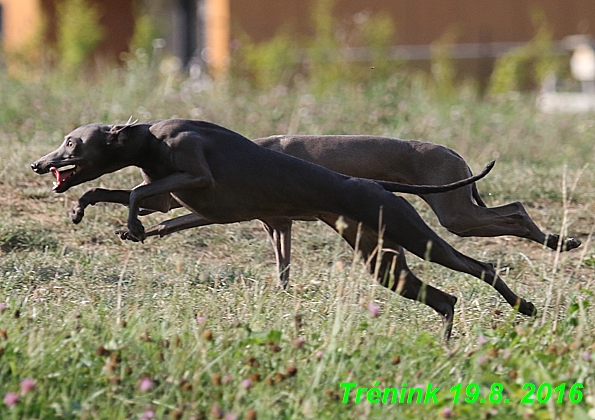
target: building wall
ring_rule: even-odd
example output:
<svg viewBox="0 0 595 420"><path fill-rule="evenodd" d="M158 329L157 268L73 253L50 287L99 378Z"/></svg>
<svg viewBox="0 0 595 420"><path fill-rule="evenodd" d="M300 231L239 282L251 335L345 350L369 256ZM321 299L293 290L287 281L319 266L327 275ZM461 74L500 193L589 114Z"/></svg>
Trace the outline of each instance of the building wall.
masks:
<svg viewBox="0 0 595 420"><path fill-rule="evenodd" d="M12 52L27 47L44 28L44 36L42 40L50 44L55 43L57 34L56 19L56 0L0 0L3 11L3 44L6 52ZM97 7L101 16L100 23L104 29L104 37L97 50L98 55L104 57L115 58L122 52L127 50L134 31L133 0L88 0Z"/></svg>
<svg viewBox="0 0 595 420"><path fill-rule="evenodd" d="M474 77L484 85L490 76L495 59L510 49L533 38L537 28L534 22L535 12L543 12L547 22L553 32L553 41L560 41L566 36L576 34L595 35L595 1L590 0L354 0L286 0L273 2L266 0L229 0L231 28L231 39L247 35L257 43L271 38L281 29L291 30L297 38L313 35L312 15L316 1L333 1L333 15L339 22L346 23L352 22L355 15L361 12L389 15L395 25L395 35L392 44L399 47L392 52L396 58L413 60L409 64L419 68L428 69L431 53L430 44L448 34L458 45L452 52L461 75Z"/></svg>
<svg viewBox="0 0 595 420"><path fill-rule="evenodd" d="M224 74L228 65L229 60L230 28L230 13L228 0L205 0L204 21L205 19L205 44L207 49L206 58L207 63L212 74L219 76Z"/></svg>
<svg viewBox="0 0 595 420"><path fill-rule="evenodd" d="M536 8L544 10L548 23L553 27L555 39L561 39L567 35L581 33L595 34L595 2L591 0L402 0L395 1L377 0L335 0L334 15L340 19L349 19L358 12L365 11L373 13L383 12L392 17L396 28L395 44L409 44L418 45L429 44L439 38L448 30L456 29L461 43L495 42L520 42L529 40L536 32L531 20L532 10ZM256 41L261 41L272 37L280 27L287 26L295 29L297 34L312 34L311 11L315 0L286 0L273 2L266 0L229 0L233 36L243 31Z"/></svg>
<svg viewBox="0 0 595 420"><path fill-rule="evenodd" d="M100 24L104 29L103 38L98 47L96 52L96 56L112 59L117 58L120 53L127 51L134 32L133 0L86 0L97 8L100 16ZM54 43L57 37L56 14L56 6L57 0L41 0L43 15L48 23L46 35L46 40L50 43Z"/></svg>
<svg viewBox="0 0 595 420"><path fill-rule="evenodd" d="M2 32L2 41L4 50L8 52L15 50L31 41L35 34L40 22L39 15L39 4L37 0L0 0L3 15L2 18L3 25Z"/></svg>

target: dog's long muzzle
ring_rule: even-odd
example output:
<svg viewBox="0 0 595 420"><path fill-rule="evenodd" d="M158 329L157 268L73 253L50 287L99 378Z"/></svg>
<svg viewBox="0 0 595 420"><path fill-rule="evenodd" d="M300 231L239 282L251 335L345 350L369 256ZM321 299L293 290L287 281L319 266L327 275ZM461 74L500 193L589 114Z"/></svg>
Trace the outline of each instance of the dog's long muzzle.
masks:
<svg viewBox="0 0 595 420"><path fill-rule="evenodd" d="M30 166L33 171L38 174L45 174L49 172L51 167L56 165L52 163L55 160L54 153L49 154L41 157L31 164Z"/></svg>
<svg viewBox="0 0 595 420"><path fill-rule="evenodd" d="M35 172L39 174L46 173L47 171L47 169L42 168L42 167L39 161L34 161L36 162L31 163L31 169Z"/></svg>

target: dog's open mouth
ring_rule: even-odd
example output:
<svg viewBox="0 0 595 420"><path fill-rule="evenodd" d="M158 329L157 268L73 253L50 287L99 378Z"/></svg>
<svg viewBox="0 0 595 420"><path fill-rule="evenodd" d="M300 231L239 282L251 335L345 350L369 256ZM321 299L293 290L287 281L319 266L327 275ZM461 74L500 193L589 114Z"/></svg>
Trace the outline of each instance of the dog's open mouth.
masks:
<svg viewBox="0 0 595 420"><path fill-rule="evenodd" d="M51 173L56 177L56 181L53 184L53 190L57 190L64 182L76 173L79 168L77 165L68 165L60 168L52 167L50 169Z"/></svg>

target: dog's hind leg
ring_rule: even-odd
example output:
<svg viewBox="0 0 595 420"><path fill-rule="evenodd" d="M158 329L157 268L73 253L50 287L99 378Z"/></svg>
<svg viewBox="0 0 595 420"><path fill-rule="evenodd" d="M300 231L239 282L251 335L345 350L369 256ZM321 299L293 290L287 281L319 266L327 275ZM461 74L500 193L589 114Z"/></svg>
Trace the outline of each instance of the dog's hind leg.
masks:
<svg viewBox="0 0 595 420"><path fill-rule="evenodd" d="M439 313L443 321L445 339L449 339L451 334L454 316L454 308L457 298L421 281L412 273L407 264L403 248L385 237L383 241L383 249L380 253L382 257L377 271L376 264L378 253L378 232L374 230L361 225L358 236L358 222L344 218L347 226L339 232L336 226L337 216L325 215L319 218L342 235L352 248L358 250L372 275L378 274L378 281L384 286L406 298L424 303Z"/></svg>
<svg viewBox="0 0 595 420"><path fill-rule="evenodd" d="M277 266L278 280L283 289L287 288L289 276L291 252L291 236L292 220L289 218L269 218L271 219L262 220L263 226L269 235L275 254Z"/></svg>
<svg viewBox="0 0 595 420"><path fill-rule="evenodd" d="M520 297L512 291L502 279L497 275L494 267L492 263L481 262L467 256L457 251L443 241L442 242L432 242L430 253L430 261L435 262L452 269L470 274L482 280L491 286L502 295L509 305L515 308L521 313L528 316L535 316L537 312L534 305L530 302Z"/></svg>
<svg viewBox="0 0 595 420"><path fill-rule="evenodd" d="M517 296L496 273L492 264L478 261L459 252L436 234L423 220L415 210L411 204L401 197L391 196L390 200L384 200L385 236L399 243L405 248L419 257L442 265L448 268L470 274L488 283L500 293L511 306L517 307L519 312L530 316L536 313L534 305L530 302ZM391 219L390 214L399 215L398 220Z"/></svg>
<svg viewBox="0 0 595 420"><path fill-rule="evenodd" d="M279 284L286 290L288 284L291 252L291 234L292 220L288 218L269 218L271 219L262 220L263 226L269 235L275 254ZM155 225L148 227L145 231L146 237L154 236L158 236L162 237L182 230L209 225L214 223L198 214L192 213L171 219L166 220ZM124 228L115 232L121 239L126 240L139 241L131 235L128 229Z"/></svg>
<svg viewBox="0 0 595 420"><path fill-rule="evenodd" d="M555 251L558 247L560 236L556 234L546 234L536 225L520 202L514 202L495 207L484 207L479 194L473 194L479 205L475 204L471 199L469 191L472 187L465 187L460 189L441 194L426 195L422 196L436 214L442 226L458 236L465 237L475 236L480 237L491 237L509 235L525 238L547 246ZM581 243L577 238L564 238L561 247L562 252L579 247ZM456 211L453 211L453 203L455 203Z"/></svg>

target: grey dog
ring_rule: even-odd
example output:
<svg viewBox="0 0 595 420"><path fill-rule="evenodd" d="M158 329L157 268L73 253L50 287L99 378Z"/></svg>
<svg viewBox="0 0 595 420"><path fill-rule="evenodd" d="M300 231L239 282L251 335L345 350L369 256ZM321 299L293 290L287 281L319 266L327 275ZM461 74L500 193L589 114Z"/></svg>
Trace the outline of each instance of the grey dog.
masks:
<svg viewBox="0 0 595 420"><path fill-rule="evenodd" d="M440 185L472 176L471 170L463 158L453 150L438 144L427 142L366 135L278 135L252 140L258 145L320 165L337 172L350 176L418 185ZM472 183L457 189L438 194L421 195L437 216L440 223L451 232L463 237L475 236L486 237L510 235L529 239L555 250L567 251L578 247L581 243L577 238L562 238L557 234L545 234L533 221L521 203L517 201L495 207L487 207L480 196L476 184ZM277 218L264 224L275 250L279 280L282 286L286 287L289 276L292 219ZM181 230L209 224L208 220L197 214L191 213L147 228L146 236L164 236ZM360 243L366 242L371 246L377 242L378 232L364 229L361 233ZM119 230L120 238L134 240L126 230ZM350 236L349 243L355 242L355 232L345 232L343 236ZM365 253L360 245L360 249L367 260L374 248ZM325 222L335 227L336 221L328 217ZM179 206L173 199L171 208ZM394 244L392 249L403 252Z"/></svg>
<svg viewBox="0 0 595 420"><path fill-rule="evenodd" d="M130 235L139 240L146 238L144 228L138 217L140 207L154 200L147 208L159 210L159 201L169 208L170 196L189 210L214 223L229 223L257 219L264 220L306 218L333 219L341 215L372 231L382 231L387 243L401 246L418 256L452 269L470 274L492 285L509 304L525 315L534 315L536 311L533 304L517 296L496 273L492 264L477 261L455 250L429 228L408 202L389 191L422 194L445 191L474 182L487 174L493 163L481 173L468 179L444 186L415 186L350 177L336 173L318 165L261 147L235 132L207 122L175 119L134 125L115 126L91 124L80 127L68 134L60 147L32 164L32 169L40 174L53 172L57 180L53 190L59 194L74 186L128 166L137 166L141 169L145 183L131 190L112 190L94 189L84 194L73 209L71 216L74 222L80 222L86 206L101 201L127 204L129 208L127 227ZM455 297L423 283L412 274L405 264L399 264L402 253L393 261L403 267L398 277L404 281L393 282L391 288L407 298L419 300L433 308L444 318L446 337L450 335L454 313Z"/></svg>

